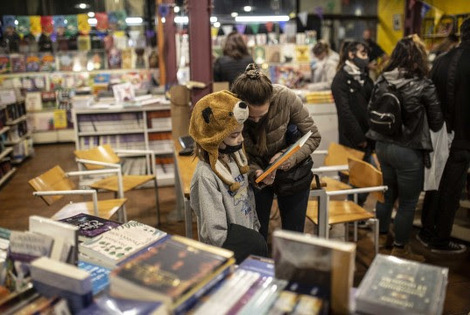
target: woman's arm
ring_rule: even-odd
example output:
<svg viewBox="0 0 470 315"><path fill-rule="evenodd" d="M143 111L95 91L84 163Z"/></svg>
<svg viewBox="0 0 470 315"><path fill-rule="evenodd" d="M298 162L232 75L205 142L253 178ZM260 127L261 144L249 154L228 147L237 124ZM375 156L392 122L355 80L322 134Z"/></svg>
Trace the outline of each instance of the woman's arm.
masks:
<svg viewBox="0 0 470 315"><path fill-rule="evenodd" d="M435 132L441 129L444 122L443 116L440 104L434 84L428 79L426 79L423 90L422 97L427 116L430 129Z"/></svg>

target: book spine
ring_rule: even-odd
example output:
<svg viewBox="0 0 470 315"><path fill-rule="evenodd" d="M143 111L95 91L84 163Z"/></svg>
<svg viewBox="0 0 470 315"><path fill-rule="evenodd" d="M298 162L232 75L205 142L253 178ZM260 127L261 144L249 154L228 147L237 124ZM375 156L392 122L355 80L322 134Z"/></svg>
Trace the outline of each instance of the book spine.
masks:
<svg viewBox="0 0 470 315"><path fill-rule="evenodd" d="M38 292L47 297L53 297L58 296L63 298L67 300L68 305L73 314L77 314L81 310L87 307L92 304L93 300L93 296L92 291L84 294L80 294L58 288L54 286L38 281L33 281L34 286Z"/></svg>

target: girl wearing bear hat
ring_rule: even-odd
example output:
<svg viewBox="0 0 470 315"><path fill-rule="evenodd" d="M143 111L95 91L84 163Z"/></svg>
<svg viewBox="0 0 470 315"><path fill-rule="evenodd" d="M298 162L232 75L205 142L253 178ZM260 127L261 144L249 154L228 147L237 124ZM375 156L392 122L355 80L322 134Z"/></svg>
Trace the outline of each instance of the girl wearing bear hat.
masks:
<svg viewBox="0 0 470 315"><path fill-rule="evenodd" d="M220 91L206 96L197 102L193 109L190 122L189 133L196 143L196 154L199 160L191 182L190 203L197 217L199 241L209 244L230 249L234 251L238 263L250 254L267 255L267 246L262 236L258 232L260 225L256 212L254 194L248 182L247 174L249 170L247 159L243 147L243 124L248 117L248 106L229 91Z"/></svg>

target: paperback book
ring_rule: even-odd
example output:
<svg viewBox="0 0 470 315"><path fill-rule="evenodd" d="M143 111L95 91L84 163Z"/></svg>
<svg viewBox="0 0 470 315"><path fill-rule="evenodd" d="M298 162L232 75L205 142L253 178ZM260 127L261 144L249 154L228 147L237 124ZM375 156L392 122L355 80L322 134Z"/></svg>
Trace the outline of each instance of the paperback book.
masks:
<svg viewBox="0 0 470 315"><path fill-rule="evenodd" d="M175 235L169 238L147 252L124 264L110 273L110 291L113 296L128 298L136 298L147 301L162 301L172 310L176 309L195 294L209 282L220 274L230 270L234 263L233 252Z"/></svg>
<svg viewBox="0 0 470 315"><path fill-rule="evenodd" d="M103 294L102 296L94 300L93 304L82 310L77 314L82 315L104 315L127 314L138 314L161 315L168 315L168 311L166 307L162 302L154 301L141 301L133 299L128 299L112 297L107 294Z"/></svg>
<svg viewBox="0 0 470 315"><path fill-rule="evenodd" d="M112 269L122 262L138 252L165 237L167 233L142 223L135 221L130 221L80 244L80 254L81 259L87 261Z"/></svg>
<svg viewBox="0 0 470 315"><path fill-rule="evenodd" d="M273 256L275 267L275 277L289 281L287 290L300 294L315 296L323 300L325 305L330 305L332 313L350 313L350 291L353 281L356 244L323 239L311 235L283 230L276 230L273 234Z"/></svg>
<svg viewBox="0 0 470 315"><path fill-rule="evenodd" d="M59 221L73 225L78 227L79 240L84 241L97 236L105 232L117 227L121 225L121 223L114 221L91 215L84 213L80 213L74 216L59 220Z"/></svg>
<svg viewBox="0 0 470 315"><path fill-rule="evenodd" d="M444 268L397 258L392 256L380 255L379 253L375 258L359 286L356 296L356 310L368 314L442 314L448 278L448 268Z"/></svg>

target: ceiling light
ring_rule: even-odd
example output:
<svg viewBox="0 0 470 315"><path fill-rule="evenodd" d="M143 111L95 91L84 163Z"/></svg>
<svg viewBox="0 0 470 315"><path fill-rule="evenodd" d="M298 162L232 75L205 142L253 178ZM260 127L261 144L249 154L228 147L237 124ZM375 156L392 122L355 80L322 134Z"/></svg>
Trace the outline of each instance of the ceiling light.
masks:
<svg viewBox="0 0 470 315"><path fill-rule="evenodd" d="M90 5L85 3L80 3L78 4L77 5L76 3L75 8L84 9L90 8Z"/></svg>
<svg viewBox="0 0 470 315"><path fill-rule="evenodd" d="M219 28L221 25L221 23L219 22L215 22L213 25L214 27Z"/></svg>
<svg viewBox="0 0 470 315"><path fill-rule="evenodd" d="M179 13L180 11L180 7L179 6L175 6L174 9L174 13Z"/></svg>
<svg viewBox="0 0 470 315"><path fill-rule="evenodd" d="M178 16L174 18L174 22L176 23L183 24L188 24L189 20L190 19L186 16Z"/></svg>
<svg viewBox="0 0 470 315"><path fill-rule="evenodd" d="M213 23L217 22L218 20L218 18L214 16L212 17L210 17L210 22Z"/></svg>
<svg viewBox="0 0 470 315"><path fill-rule="evenodd" d="M95 18L89 18L88 21L89 25L92 26L96 26L97 24L97 19Z"/></svg>
<svg viewBox="0 0 470 315"><path fill-rule="evenodd" d="M95 17L95 13L93 12L89 12L87 13L88 17L92 18Z"/></svg>
<svg viewBox="0 0 470 315"><path fill-rule="evenodd" d="M142 25L143 21L144 20L140 17L127 17L125 20L127 25L133 26L132 25L136 26L138 25Z"/></svg>
<svg viewBox="0 0 470 315"><path fill-rule="evenodd" d="M245 12L251 12L252 11L252 7L250 6L244 6L243 9Z"/></svg>
<svg viewBox="0 0 470 315"><path fill-rule="evenodd" d="M238 13L236 12L232 12L231 15L231 17L236 18L234 17L238 16Z"/></svg>
<svg viewBox="0 0 470 315"><path fill-rule="evenodd" d="M238 22L280 22L289 21L289 16L283 15L277 15L275 16L239 16L235 17L235 21Z"/></svg>

